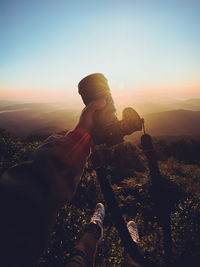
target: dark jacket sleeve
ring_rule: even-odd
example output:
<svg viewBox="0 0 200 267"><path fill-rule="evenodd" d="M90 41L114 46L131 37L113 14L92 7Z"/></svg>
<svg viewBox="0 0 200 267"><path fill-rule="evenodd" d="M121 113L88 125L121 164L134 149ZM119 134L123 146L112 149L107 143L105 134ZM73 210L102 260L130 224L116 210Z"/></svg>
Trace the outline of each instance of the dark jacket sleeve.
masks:
<svg viewBox="0 0 200 267"><path fill-rule="evenodd" d="M32 159L19 165L14 166L6 171L2 176L0 183L0 212L1 216L0 225L0 250L2 255L0 262L5 262L4 265L0 264L0 266L29 266L38 259L45 247L50 229L54 225L56 215L60 206L67 200L71 199L75 193L85 163L90 151L91 136L82 128L78 128L64 136L52 136L45 141L35 152Z"/></svg>

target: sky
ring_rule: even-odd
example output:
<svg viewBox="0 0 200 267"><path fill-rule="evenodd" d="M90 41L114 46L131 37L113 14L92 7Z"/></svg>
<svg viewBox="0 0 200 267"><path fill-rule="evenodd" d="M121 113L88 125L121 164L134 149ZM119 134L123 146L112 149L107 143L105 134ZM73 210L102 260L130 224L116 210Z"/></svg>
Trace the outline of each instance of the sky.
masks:
<svg viewBox="0 0 200 267"><path fill-rule="evenodd" d="M97 0L90 1L84 0L0 0L0 99L34 102L63 101L67 100L76 105L80 99L77 92L77 84L85 76L92 73L101 72L107 77L113 94L117 101L162 101L170 99L183 99L200 97L200 1L190 0Z"/></svg>

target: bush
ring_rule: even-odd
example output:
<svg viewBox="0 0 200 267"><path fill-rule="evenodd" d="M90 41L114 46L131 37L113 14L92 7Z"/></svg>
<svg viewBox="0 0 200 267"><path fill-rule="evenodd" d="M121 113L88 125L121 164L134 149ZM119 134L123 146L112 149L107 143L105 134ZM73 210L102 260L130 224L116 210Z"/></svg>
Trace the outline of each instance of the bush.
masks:
<svg viewBox="0 0 200 267"><path fill-rule="evenodd" d="M166 266L166 251L170 248L165 245L166 233L171 241L172 254L170 258L171 262L168 266L172 266L173 262L177 266L195 266L194 262L200 259L200 207L199 202L200 192L199 188L200 168L198 165L198 154L196 151L197 159L192 153L193 147L200 143L198 140L194 142L177 142L171 143L164 141L159 141L156 145L159 149L159 163L162 175L156 190L152 188L151 181L148 174L147 163L139 147L126 143L113 147L107 155L108 172L110 181L126 221L134 219L138 226L141 239L141 249L146 257L154 262L155 266ZM100 201L106 205L102 196L91 161L86 164L86 167L75 197L72 202L67 204L61 208L56 220L55 226L50 236L47 248L41 258L41 266L61 264L66 262L70 255L70 251L82 234L84 227L89 221L96 203ZM1 129L0 132L0 146L1 152L0 171L1 173L11 166L27 160L35 149L41 142L37 140L30 142L26 142L15 137L6 131ZM117 232L115 228L107 206L104 227L104 239L103 244L99 247L96 259L97 266L120 266L122 255L124 250Z"/></svg>

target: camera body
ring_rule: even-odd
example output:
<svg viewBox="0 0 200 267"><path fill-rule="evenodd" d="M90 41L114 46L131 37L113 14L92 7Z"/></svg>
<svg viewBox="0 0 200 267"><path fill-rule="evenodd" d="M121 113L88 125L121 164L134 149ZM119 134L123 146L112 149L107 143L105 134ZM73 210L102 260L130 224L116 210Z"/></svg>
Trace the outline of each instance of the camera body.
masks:
<svg viewBox="0 0 200 267"><path fill-rule="evenodd" d="M104 98L106 102L106 104L104 108L95 112L94 117L93 129L91 133L94 144L98 145L103 144L110 146L123 142L123 138L125 135L129 135L134 132L142 129L142 120L135 110L129 107L124 109L122 115L122 120L118 120L116 113L116 109L114 103L108 83L108 82L104 75L100 73L94 73L84 78L80 81L78 85L79 93L81 96L83 101L86 106L92 102L99 99Z"/></svg>

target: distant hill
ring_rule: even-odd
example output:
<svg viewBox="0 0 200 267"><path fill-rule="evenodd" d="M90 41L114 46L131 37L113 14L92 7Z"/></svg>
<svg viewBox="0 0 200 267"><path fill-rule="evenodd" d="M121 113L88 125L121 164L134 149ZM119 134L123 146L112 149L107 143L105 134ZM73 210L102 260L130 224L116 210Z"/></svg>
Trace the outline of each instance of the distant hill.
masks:
<svg viewBox="0 0 200 267"><path fill-rule="evenodd" d="M50 104L36 103L17 104L15 103L4 103L0 100L0 126L21 137L26 137L31 134L49 134L60 131L72 129L78 121L81 111L80 109L76 108L72 109L68 109L65 103ZM163 110L165 108L173 107L174 103L167 105L155 103L135 103L133 106L145 120L146 130L154 136L167 136L190 135L200 134L200 111L187 110L183 109ZM200 99L189 99L191 100L181 101L176 103L176 107L181 105L184 106L191 107L195 110L200 110ZM143 107L143 112L140 112L140 108L142 111L142 106L146 106L146 111ZM140 133L139 134L133 134L135 139ZM147 113L145 112L156 110L156 112L151 112ZM161 110L161 112L157 112L157 110Z"/></svg>
<svg viewBox="0 0 200 267"><path fill-rule="evenodd" d="M72 110L62 109L58 107L53 105L44 104L20 104L18 105L13 105L6 109L0 109L0 127L6 129L20 137L25 137L31 134L50 134L59 131L72 129L75 125L77 123L80 112L76 110Z"/></svg>
<svg viewBox="0 0 200 267"><path fill-rule="evenodd" d="M200 111L177 110L172 110L172 111L163 112L151 114L144 116L146 128L148 132L155 136L164 136L164 135L168 136L189 135L193 135L200 134Z"/></svg>
<svg viewBox="0 0 200 267"><path fill-rule="evenodd" d="M198 99L190 99L186 100L173 103L172 103L171 107L173 107L170 109L182 109L196 111L200 111L200 99L196 98Z"/></svg>
<svg viewBox="0 0 200 267"><path fill-rule="evenodd" d="M190 99L184 100L184 102L189 104L199 106L200 108L200 99L198 98L192 98L194 99Z"/></svg>
<svg viewBox="0 0 200 267"><path fill-rule="evenodd" d="M13 101L11 101L7 100L9 101L5 100L0 100L0 107L3 107L11 105L19 104L19 102Z"/></svg>
<svg viewBox="0 0 200 267"><path fill-rule="evenodd" d="M173 102L167 103L160 103L148 102L144 102L134 103L133 105L129 105L131 106L139 113L142 115L146 115L147 114L160 112L174 110L179 110L181 109L195 111L200 111L200 100L198 97L197 99L179 100Z"/></svg>
<svg viewBox="0 0 200 267"><path fill-rule="evenodd" d="M15 110L27 109L37 111L35 112L39 111L40 112L42 110L48 110L52 109L52 105L51 104L39 103L10 103L5 105L4 106L2 102L0 102L0 112L4 111Z"/></svg>

